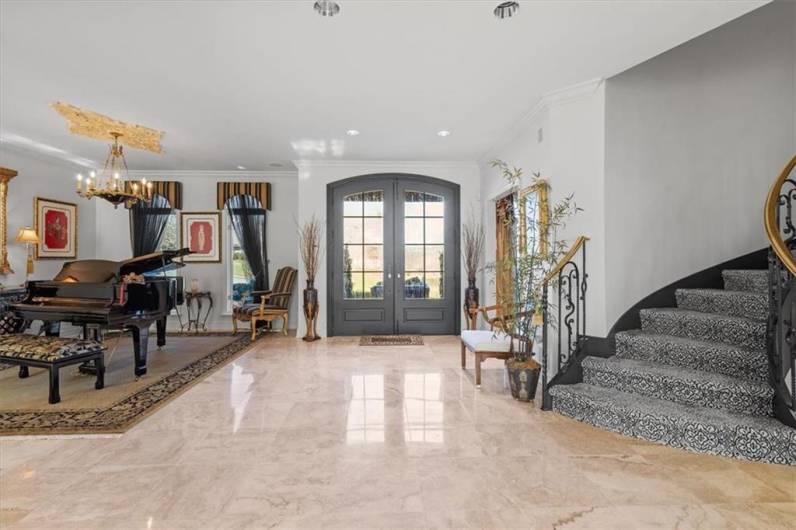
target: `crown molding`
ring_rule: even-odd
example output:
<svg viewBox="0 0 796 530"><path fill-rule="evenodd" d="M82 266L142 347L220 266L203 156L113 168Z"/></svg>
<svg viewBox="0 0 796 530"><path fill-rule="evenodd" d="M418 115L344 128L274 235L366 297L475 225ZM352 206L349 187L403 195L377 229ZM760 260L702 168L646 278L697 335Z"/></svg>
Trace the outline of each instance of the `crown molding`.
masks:
<svg viewBox="0 0 796 530"><path fill-rule="evenodd" d="M192 178L201 177L225 179L233 181L238 180L257 178L270 178L297 177L297 170L260 171L248 170L230 170L226 171L212 170L129 170L128 174L132 177L141 177L162 179L171 177L176 178Z"/></svg>
<svg viewBox="0 0 796 530"><path fill-rule="evenodd" d="M371 161L367 160L292 160L293 164L300 170L306 169L325 168L380 168L385 169L398 168L477 168L478 164L475 160L471 161L425 161L375 160Z"/></svg>
<svg viewBox="0 0 796 530"><path fill-rule="evenodd" d="M93 169L100 165L96 161L75 155L65 150L18 135L11 133L2 133L0 136L0 147L7 149L14 152L48 162L61 164L66 163L76 168L86 168Z"/></svg>
<svg viewBox="0 0 796 530"><path fill-rule="evenodd" d="M601 87L605 80L601 78L597 78L543 94L535 105L523 115L487 150L478 159L479 164L484 164L493 157L494 153L519 135L542 113L553 107L591 95Z"/></svg>

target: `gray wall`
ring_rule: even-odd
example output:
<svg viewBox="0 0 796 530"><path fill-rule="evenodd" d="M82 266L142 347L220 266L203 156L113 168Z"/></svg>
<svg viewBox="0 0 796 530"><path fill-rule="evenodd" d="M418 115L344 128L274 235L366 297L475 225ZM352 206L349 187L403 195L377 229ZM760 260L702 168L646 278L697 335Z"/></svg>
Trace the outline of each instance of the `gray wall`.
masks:
<svg viewBox="0 0 796 530"><path fill-rule="evenodd" d="M78 207L78 259L94 258L95 254L95 200L91 202L76 196L74 174L85 169L63 163L57 163L50 159L44 160L25 153L16 152L4 147L0 150L0 166L16 170L19 174L10 181L8 199L8 225L7 229L9 260L14 273L0 277L0 283L6 286L18 286L25 281L26 255L25 246L13 241L21 227L34 225L34 196L76 203ZM64 260L43 260L34 262L35 269L31 279L51 279L62 267Z"/></svg>
<svg viewBox="0 0 796 530"><path fill-rule="evenodd" d="M768 188L796 149L796 71L796 3L777 1L609 79L606 86L606 115L605 198L606 223L607 319L612 322L637 301L654 290L691 273L766 245L761 212Z"/></svg>

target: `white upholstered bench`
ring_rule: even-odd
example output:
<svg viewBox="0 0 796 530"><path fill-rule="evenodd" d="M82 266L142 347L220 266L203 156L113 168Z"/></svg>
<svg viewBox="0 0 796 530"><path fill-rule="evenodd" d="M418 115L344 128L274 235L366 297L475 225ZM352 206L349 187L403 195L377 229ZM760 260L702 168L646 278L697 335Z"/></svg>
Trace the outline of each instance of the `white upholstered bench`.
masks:
<svg viewBox="0 0 796 530"><path fill-rule="evenodd" d="M481 363L487 358L508 359L512 357L511 340L509 336L500 331L478 330L463 330L461 333L461 361L462 369L466 369L466 352L469 351L475 353L475 378L476 386L481 386Z"/></svg>

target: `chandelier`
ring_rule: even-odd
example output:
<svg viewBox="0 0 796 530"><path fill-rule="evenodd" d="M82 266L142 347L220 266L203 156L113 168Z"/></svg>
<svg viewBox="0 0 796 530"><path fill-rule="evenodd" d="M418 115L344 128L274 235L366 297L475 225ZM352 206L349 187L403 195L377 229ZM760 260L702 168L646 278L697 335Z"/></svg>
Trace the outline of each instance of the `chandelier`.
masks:
<svg viewBox="0 0 796 530"><path fill-rule="evenodd" d="M84 179L82 174L77 174L77 194L87 199L98 197L106 200L117 208L122 203L128 208L140 201L149 201L152 196L152 183L143 178L138 182L131 182L128 190L125 185L129 180L129 173L122 146L119 142L119 138L124 135L116 132L110 132L114 142L111 146L103 168L98 176L95 171L91 171L88 177Z"/></svg>

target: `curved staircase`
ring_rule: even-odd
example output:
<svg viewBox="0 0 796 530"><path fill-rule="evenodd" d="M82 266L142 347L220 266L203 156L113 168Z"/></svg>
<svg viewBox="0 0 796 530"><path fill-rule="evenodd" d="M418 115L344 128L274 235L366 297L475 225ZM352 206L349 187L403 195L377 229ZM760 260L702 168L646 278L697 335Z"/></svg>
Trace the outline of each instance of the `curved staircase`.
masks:
<svg viewBox="0 0 796 530"><path fill-rule="evenodd" d="M680 289L676 291L677 308L644 309L640 311L641 329L617 333L615 355L609 358L587 357L582 362L583 382L571 385L560 384L549 388L553 411L611 431L693 451L781 464L796 465L796 430L772 418L774 391L768 382L769 366L766 350L766 320L769 313L768 270L724 270L724 289Z"/></svg>

